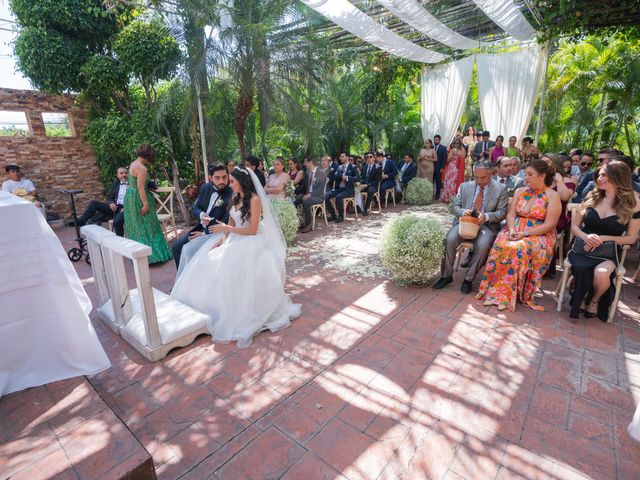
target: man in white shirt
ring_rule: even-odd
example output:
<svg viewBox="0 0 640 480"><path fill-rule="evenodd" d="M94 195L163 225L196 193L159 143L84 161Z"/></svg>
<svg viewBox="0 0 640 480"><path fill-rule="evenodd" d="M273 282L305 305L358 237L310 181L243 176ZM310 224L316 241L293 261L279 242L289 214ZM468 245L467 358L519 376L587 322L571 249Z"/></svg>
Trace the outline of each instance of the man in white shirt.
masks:
<svg viewBox="0 0 640 480"><path fill-rule="evenodd" d="M19 166L13 164L5 166L5 170L10 178L2 183L2 191L12 194L31 202L39 209L42 215L46 218L45 207L37 198L37 192L34 183L30 180L22 177Z"/></svg>

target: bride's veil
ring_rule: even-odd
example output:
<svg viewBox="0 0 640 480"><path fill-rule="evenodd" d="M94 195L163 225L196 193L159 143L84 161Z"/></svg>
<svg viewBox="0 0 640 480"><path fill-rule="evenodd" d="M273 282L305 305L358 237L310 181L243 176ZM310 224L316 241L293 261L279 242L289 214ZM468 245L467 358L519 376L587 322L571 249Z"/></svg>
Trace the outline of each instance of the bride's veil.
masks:
<svg viewBox="0 0 640 480"><path fill-rule="evenodd" d="M265 238L265 246L276 256L277 266L281 276L281 280L284 286L286 271L285 265L286 255L286 242L281 227L270 200L253 170L245 167L249 174L253 182L256 192L262 203L262 219L263 231Z"/></svg>

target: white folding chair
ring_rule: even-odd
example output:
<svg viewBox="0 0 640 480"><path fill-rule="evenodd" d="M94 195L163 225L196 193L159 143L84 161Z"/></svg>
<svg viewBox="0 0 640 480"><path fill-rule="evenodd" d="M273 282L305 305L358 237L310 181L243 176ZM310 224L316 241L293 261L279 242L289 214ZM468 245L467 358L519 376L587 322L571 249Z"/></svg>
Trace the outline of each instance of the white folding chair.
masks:
<svg viewBox="0 0 640 480"><path fill-rule="evenodd" d="M168 240L167 224L171 223L175 237L177 234L174 211L174 201L175 187L160 187L155 192L151 192L155 199L157 204L156 211L157 215L162 227L165 238Z"/></svg>

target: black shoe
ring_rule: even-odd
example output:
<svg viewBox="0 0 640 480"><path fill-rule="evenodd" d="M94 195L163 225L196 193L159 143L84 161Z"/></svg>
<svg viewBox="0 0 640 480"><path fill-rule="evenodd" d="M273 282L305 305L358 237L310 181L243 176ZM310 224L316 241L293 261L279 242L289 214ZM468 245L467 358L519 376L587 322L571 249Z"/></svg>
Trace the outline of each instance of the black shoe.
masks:
<svg viewBox="0 0 640 480"><path fill-rule="evenodd" d="M335 223L340 223L344 221L342 220L344 220L342 216L340 216L335 219Z"/></svg>
<svg viewBox="0 0 640 480"><path fill-rule="evenodd" d="M369 212L367 211L363 211L362 216L368 216L369 214Z"/></svg>
<svg viewBox="0 0 640 480"><path fill-rule="evenodd" d="M452 277L441 277L433 286L434 289L441 289L445 287L447 285L451 284L453 281Z"/></svg>
<svg viewBox="0 0 640 480"><path fill-rule="evenodd" d="M473 255L473 251L470 251L467 256L466 258L460 265L461 268L468 268L471 262Z"/></svg>
<svg viewBox="0 0 640 480"><path fill-rule="evenodd" d="M363 211L358 205L356 209L359 214L363 214Z"/></svg>
<svg viewBox="0 0 640 480"><path fill-rule="evenodd" d="M334 215L329 215L327 218L327 220L332 222L336 220L337 217Z"/></svg>
<svg viewBox="0 0 640 480"><path fill-rule="evenodd" d="M461 286L461 291L463 294L467 294L471 293L472 289L472 282L467 280L463 280L463 282Z"/></svg>

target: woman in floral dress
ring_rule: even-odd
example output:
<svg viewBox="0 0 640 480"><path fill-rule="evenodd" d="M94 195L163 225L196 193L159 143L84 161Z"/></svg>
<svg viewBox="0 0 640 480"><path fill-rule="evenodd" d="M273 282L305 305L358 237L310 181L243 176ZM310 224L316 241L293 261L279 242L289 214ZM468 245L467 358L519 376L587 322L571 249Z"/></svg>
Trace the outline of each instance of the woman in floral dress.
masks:
<svg viewBox="0 0 640 480"><path fill-rule="evenodd" d="M448 156L445 173L444 182L441 198L443 202L449 202L456 196L460 185L464 182L465 168L465 163L466 151L462 146L462 142L460 139L456 139L453 144L453 148L449 151Z"/></svg>
<svg viewBox="0 0 640 480"><path fill-rule="evenodd" d="M550 188L554 178L555 169L542 160L531 160L525 171L525 181L527 186L516 190L507 215L506 228L498 235L490 253L476 299L484 300L484 305L497 305L499 310L509 309L514 312L516 300L536 310L544 309L534 304L533 297L536 290L540 287L542 278L547 269L554 252L556 237L555 228L562 210L559 194Z"/></svg>

